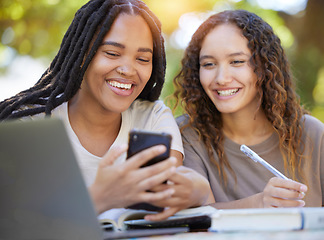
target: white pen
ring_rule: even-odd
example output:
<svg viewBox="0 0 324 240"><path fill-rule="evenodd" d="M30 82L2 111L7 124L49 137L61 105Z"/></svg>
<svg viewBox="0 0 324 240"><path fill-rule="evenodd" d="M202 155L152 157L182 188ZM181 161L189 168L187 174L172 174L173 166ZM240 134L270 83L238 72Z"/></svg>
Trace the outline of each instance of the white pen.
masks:
<svg viewBox="0 0 324 240"><path fill-rule="evenodd" d="M241 145L240 149L243 153L256 162L258 162L260 163L271 172L276 176L281 178L284 179L288 180L288 178L272 166L259 156L253 151L245 145Z"/></svg>

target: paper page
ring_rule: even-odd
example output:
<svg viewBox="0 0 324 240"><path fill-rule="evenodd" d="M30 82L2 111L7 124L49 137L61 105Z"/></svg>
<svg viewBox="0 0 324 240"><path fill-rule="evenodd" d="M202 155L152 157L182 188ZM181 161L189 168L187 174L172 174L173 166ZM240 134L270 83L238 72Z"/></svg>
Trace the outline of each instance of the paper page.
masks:
<svg viewBox="0 0 324 240"><path fill-rule="evenodd" d="M217 209L211 206L206 205L206 206L195 207L193 208L184 209L176 213L174 216L191 215L195 215L199 214L200 215L205 214L207 215L212 214L218 211Z"/></svg>

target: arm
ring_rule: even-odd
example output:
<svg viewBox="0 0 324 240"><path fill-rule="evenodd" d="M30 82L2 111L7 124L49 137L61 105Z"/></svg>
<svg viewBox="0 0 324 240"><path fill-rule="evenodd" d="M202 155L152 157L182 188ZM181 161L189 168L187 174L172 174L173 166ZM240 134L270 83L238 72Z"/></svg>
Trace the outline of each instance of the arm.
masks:
<svg viewBox="0 0 324 240"><path fill-rule="evenodd" d="M251 208L288 207L303 207L306 203L301 199L303 199L307 190L307 186L292 180L287 180L276 177L272 177L269 181L265 188L264 188L263 192L256 194L246 198L228 202L217 202L210 205L219 209L234 208Z"/></svg>
<svg viewBox="0 0 324 240"><path fill-rule="evenodd" d="M182 164L183 162L183 154L181 152L171 149L170 152L170 156L175 157L177 160L176 166L178 167L184 165Z"/></svg>

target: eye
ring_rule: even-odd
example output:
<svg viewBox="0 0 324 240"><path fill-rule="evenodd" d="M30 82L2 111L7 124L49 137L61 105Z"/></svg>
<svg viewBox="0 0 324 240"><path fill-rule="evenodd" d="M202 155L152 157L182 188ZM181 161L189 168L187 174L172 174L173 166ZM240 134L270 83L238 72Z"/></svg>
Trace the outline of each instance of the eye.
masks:
<svg viewBox="0 0 324 240"><path fill-rule="evenodd" d="M110 51L105 51L104 53L109 56L113 57L117 57L121 55L120 54L116 52Z"/></svg>
<svg viewBox="0 0 324 240"><path fill-rule="evenodd" d="M139 63L144 64L148 64L152 62L152 58L143 56L139 57L136 58L136 59Z"/></svg>
<svg viewBox="0 0 324 240"><path fill-rule="evenodd" d="M245 60L235 60L231 62L231 64L238 65L242 64L246 62Z"/></svg>
<svg viewBox="0 0 324 240"><path fill-rule="evenodd" d="M138 60L145 63L149 63L151 60L152 59L142 58L138 58Z"/></svg>
<svg viewBox="0 0 324 240"><path fill-rule="evenodd" d="M204 63L200 63L200 66L204 68L207 68L215 66L215 64L211 62L202 62Z"/></svg>

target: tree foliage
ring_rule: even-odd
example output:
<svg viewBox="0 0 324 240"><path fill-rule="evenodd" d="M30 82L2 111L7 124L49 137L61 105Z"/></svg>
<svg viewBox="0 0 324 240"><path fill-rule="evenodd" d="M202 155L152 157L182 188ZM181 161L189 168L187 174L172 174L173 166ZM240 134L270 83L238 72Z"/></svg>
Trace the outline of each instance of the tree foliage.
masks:
<svg viewBox="0 0 324 240"><path fill-rule="evenodd" d="M306 8L303 12L293 15L260 8L254 1L250 0L235 1L231 0L144 0L152 10L160 18L166 41L167 63L167 71L166 84L162 94L163 99L173 92L172 79L179 70L184 49L173 44L175 31L179 31L179 18L189 12L199 16L203 13L216 12L228 9L245 9L255 12L272 25L274 29L282 40L292 64L292 68L297 80L298 91L301 97L301 101L319 118L324 122L324 101L321 95L324 90L324 42L324 28L320 27L324 19L324 0L309 0ZM2 53L9 48L14 50L16 55L29 55L35 58L45 57L50 61L55 55L65 32L73 18L75 13L87 0L0 0L0 35L1 39L0 50L0 74L6 70L10 61Z"/></svg>
<svg viewBox="0 0 324 240"><path fill-rule="evenodd" d="M37 58L38 57L46 56L51 59L56 53L63 36L73 18L75 11L87 0L60 0L1 0L0 17L0 33L2 41L5 45L9 46L15 49L18 54L27 54Z"/></svg>

